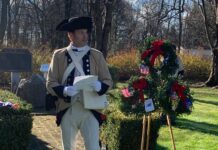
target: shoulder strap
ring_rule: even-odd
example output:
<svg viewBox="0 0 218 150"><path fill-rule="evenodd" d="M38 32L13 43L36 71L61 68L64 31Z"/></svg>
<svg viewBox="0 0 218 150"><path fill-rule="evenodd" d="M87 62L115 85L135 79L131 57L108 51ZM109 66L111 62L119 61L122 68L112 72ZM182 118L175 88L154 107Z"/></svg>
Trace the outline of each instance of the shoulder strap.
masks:
<svg viewBox="0 0 218 150"><path fill-rule="evenodd" d="M88 50L81 51L77 57L75 55L72 50L68 47L67 50L72 60L72 61L68 66L65 71L62 79L62 84L64 84L71 71L76 67L81 74L84 75L84 72L80 64L79 63L79 62L88 51Z"/></svg>
<svg viewBox="0 0 218 150"><path fill-rule="evenodd" d="M74 63L75 66L81 74L81 75L85 75L85 74L80 63L79 62L82 59L82 57L80 57L78 58L78 57L75 56L75 54L71 51L69 54L70 54L71 58L72 58L72 62ZM81 55L84 56L84 54L86 54L85 52L84 54ZM83 52L80 52L79 54ZM79 58L81 58L79 59Z"/></svg>

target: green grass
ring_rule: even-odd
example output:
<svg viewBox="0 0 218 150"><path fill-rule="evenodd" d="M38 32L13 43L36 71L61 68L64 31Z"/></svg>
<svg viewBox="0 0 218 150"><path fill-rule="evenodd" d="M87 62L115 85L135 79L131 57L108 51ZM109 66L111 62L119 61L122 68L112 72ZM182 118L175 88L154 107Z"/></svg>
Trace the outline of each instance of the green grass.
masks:
<svg viewBox="0 0 218 150"><path fill-rule="evenodd" d="M193 112L189 115L179 116L176 121L176 125L173 127L173 131L176 147L177 150L218 150L218 89L204 88L192 88L191 90L194 94L193 96L195 100ZM168 126L162 126L159 132L159 137L158 137L156 150L172 150L172 145ZM128 85L124 83L119 83L115 86L120 88Z"/></svg>
<svg viewBox="0 0 218 150"><path fill-rule="evenodd" d="M218 89L204 88L193 88L194 96L195 99L193 112L189 115L179 116L176 121L176 125L173 128L174 137L176 145L177 150L218 150ZM168 126L163 126L160 130L158 139L157 144L158 142L157 150L172 150L172 145L170 137L169 130Z"/></svg>

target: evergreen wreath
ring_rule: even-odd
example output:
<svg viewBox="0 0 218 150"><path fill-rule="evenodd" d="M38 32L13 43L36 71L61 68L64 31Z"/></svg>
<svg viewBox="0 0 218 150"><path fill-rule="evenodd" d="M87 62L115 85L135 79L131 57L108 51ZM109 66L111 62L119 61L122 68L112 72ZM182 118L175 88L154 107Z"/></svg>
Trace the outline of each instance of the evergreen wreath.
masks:
<svg viewBox="0 0 218 150"><path fill-rule="evenodd" d="M164 112L170 114L174 113L175 114L190 113L193 107L193 98L189 88L185 83L183 83L179 77L174 75L178 67L177 56L173 46L169 41L163 40L157 40L154 38L147 38L144 45L139 49L140 55L141 60L140 61L139 69L140 75L131 77L128 83L128 87L121 88L122 97L124 101L132 108L128 111L142 113L141 110L145 110L146 113L149 113L153 111L160 110ZM154 109L146 110L146 104L149 108L152 104L154 107ZM162 61L160 61L160 57L163 57ZM159 63L156 62L159 60ZM139 110L141 111L134 111Z"/></svg>

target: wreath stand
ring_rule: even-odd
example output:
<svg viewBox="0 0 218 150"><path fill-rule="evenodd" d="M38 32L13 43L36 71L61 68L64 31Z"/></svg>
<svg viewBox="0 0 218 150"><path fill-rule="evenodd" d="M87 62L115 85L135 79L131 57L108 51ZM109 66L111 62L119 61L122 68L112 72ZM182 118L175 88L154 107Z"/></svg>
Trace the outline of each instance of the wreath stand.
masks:
<svg viewBox="0 0 218 150"><path fill-rule="evenodd" d="M148 114L146 118L146 115L143 116L143 123L142 121L143 126L142 131L141 146L141 150L144 150L144 145L145 141L144 143L145 135L145 130L146 126L147 126L147 130L146 141L146 150L149 150L149 140L150 136L151 120L151 114ZM172 129L171 122L169 114L166 115L167 119L167 124L168 124L171 137L173 148L173 150L176 150L174 138ZM146 124L147 122L147 125Z"/></svg>

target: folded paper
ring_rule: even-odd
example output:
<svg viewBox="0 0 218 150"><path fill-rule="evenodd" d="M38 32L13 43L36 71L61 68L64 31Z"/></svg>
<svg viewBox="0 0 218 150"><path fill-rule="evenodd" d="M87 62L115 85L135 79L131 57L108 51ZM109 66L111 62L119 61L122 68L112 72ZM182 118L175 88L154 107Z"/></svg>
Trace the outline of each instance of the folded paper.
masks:
<svg viewBox="0 0 218 150"><path fill-rule="evenodd" d="M98 77L93 75L87 75L83 76L79 76L75 77L74 82L74 86L75 86L77 90L82 90L82 97L84 105L84 108L89 109L105 109L108 105L108 103L107 98L105 94L100 96L98 95L96 91L94 91L93 86L92 88L93 83L97 81L98 79Z"/></svg>

